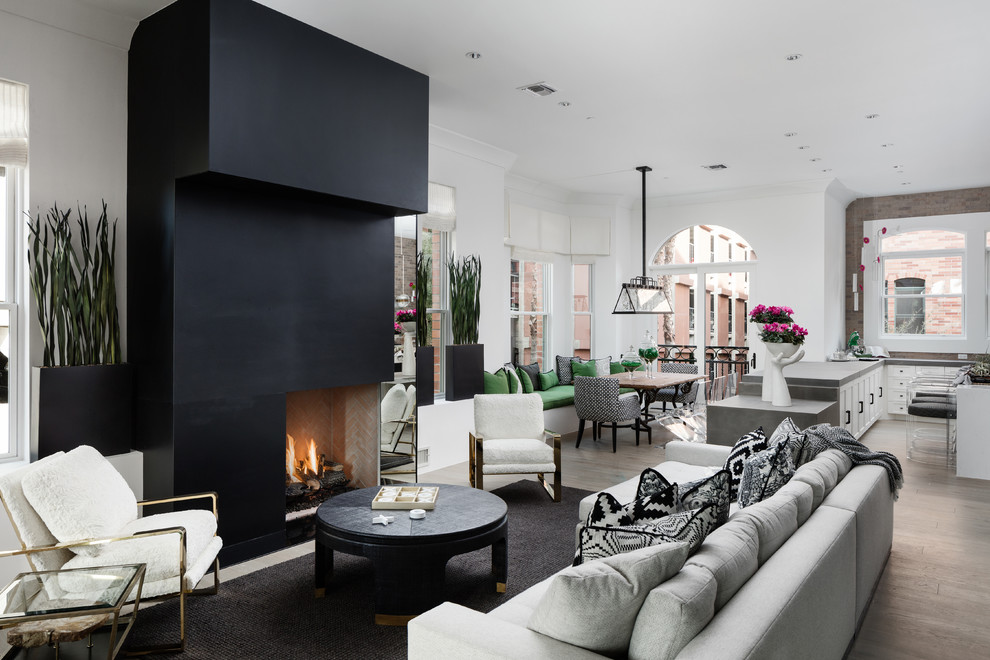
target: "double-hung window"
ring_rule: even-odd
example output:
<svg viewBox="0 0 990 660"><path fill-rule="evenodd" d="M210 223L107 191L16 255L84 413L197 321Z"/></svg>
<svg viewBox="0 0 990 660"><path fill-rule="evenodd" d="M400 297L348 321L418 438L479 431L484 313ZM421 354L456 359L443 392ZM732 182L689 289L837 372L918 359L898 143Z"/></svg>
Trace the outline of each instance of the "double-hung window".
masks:
<svg viewBox="0 0 990 660"><path fill-rule="evenodd" d="M572 268L573 300L572 312L573 316L573 355L587 360L591 358L593 334L593 318L592 314L593 306L592 296L593 282L593 264L574 264Z"/></svg>
<svg viewBox="0 0 990 660"><path fill-rule="evenodd" d="M24 172L28 162L28 91L26 85L0 80L0 460L22 457L26 452L26 415L22 409L27 396L26 361L26 322L23 311L27 288L24 282L25 260Z"/></svg>
<svg viewBox="0 0 990 660"><path fill-rule="evenodd" d="M550 300L552 267L549 263L523 258L513 258L510 262L510 335L512 358L514 364L526 364L539 363L542 369L548 369L552 366L546 359L551 359L550 344Z"/></svg>
<svg viewBox="0 0 990 660"><path fill-rule="evenodd" d="M428 214L418 216L419 236L419 251L432 260L431 294L428 300L422 300L423 292L417 292L417 305L425 305L430 318L432 345L434 349L434 396L441 396L445 391L444 373L445 346L452 341L450 316L447 259L454 249L453 236L456 224L455 188L430 182L428 192Z"/></svg>

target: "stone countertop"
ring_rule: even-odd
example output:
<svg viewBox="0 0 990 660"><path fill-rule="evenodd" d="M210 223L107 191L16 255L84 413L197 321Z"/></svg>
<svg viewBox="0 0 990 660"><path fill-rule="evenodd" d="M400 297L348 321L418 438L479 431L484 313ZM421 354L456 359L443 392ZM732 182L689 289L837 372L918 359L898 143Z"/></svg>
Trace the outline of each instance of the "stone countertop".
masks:
<svg viewBox="0 0 990 660"><path fill-rule="evenodd" d="M975 360L957 360L935 359L901 358L892 357L884 360L887 364L897 365L926 366L960 367L964 365L972 364Z"/></svg>
<svg viewBox="0 0 990 660"><path fill-rule="evenodd" d="M788 384L798 386L837 388L860 377L873 370L882 368L884 359L868 361L854 360L842 362L824 362L802 361L784 368L783 373ZM762 383L762 370L743 375L742 382L747 383Z"/></svg>

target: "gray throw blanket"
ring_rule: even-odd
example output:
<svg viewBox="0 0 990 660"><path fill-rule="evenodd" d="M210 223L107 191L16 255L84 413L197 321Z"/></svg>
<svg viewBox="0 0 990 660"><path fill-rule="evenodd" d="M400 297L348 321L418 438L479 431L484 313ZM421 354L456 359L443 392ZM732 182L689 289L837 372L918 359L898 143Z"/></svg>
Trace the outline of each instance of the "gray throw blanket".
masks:
<svg viewBox="0 0 990 660"><path fill-rule="evenodd" d="M878 465L886 470L894 499L898 499L898 491L903 485L903 474L901 466L896 456L887 452L871 450L853 437L846 429L828 424L820 424L806 428L803 432L805 436L805 444L802 458L807 452L807 461L822 451L829 449L836 449L848 456L854 465Z"/></svg>

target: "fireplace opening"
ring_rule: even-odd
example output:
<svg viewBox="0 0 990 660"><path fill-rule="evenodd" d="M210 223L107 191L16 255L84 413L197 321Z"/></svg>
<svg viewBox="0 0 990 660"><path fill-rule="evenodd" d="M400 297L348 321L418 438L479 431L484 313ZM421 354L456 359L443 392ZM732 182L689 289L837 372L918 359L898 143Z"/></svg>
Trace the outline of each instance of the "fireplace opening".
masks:
<svg viewBox="0 0 990 660"><path fill-rule="evenodd" d="M288 545L301 542L315 536L315 514L318 507L333 496L353 489L376 485L378 478L378 385L372 384L289 392L286 396L286 448L285 452L286 502L286 534Z"/></svg>

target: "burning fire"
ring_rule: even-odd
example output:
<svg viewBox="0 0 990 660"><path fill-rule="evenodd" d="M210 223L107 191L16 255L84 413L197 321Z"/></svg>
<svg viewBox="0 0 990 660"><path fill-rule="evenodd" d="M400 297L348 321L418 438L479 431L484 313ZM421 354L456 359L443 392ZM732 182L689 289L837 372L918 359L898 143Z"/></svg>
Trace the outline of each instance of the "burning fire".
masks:
<svg viewBox="0 0 990 660"><path fill-rule="evenodd" d="M297 460L296 455L296 443L294 439L291 435L287 434L286 447L286 472L291 482L305 482L307 478L318 477L320 474L319 464L315 442L311 437L306 454Z"/></svg>

